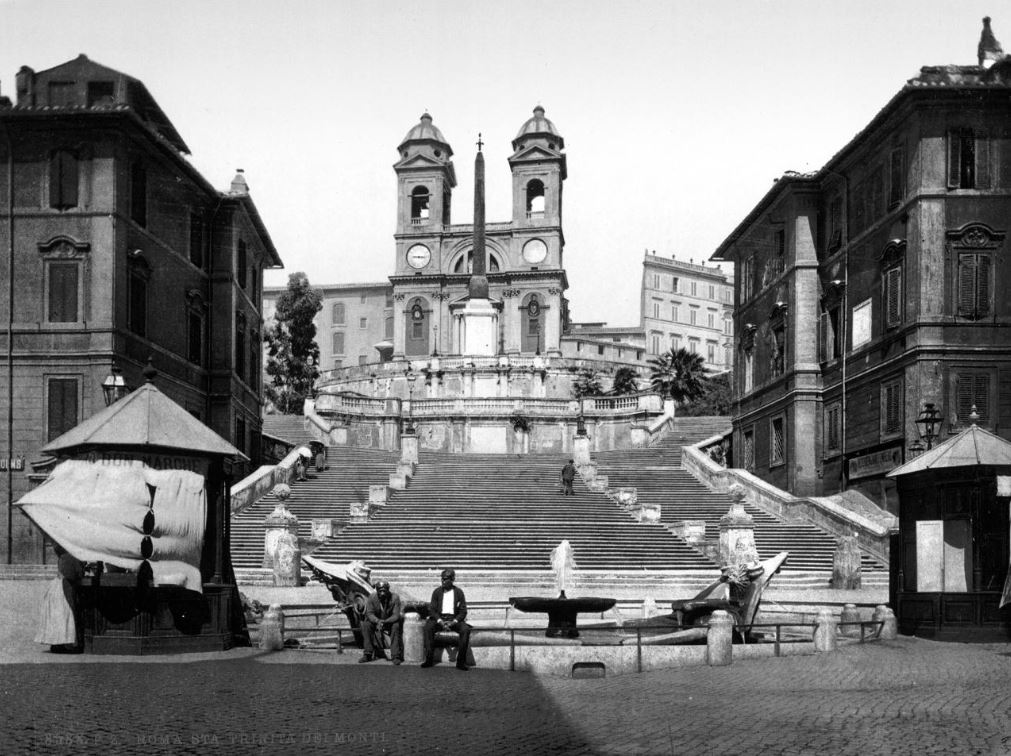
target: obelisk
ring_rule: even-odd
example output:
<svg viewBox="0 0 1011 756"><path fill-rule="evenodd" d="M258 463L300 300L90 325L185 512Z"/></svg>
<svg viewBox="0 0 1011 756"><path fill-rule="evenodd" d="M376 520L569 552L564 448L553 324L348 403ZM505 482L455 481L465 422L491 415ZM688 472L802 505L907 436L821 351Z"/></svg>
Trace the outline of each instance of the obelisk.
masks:
<svg viewBox="0 0 1011 756"><path fill-rule="evenodd" d="M475 160L475 181L472 265L468 288L468 298L460 315L460 340L462 354L476 356L493 356L497 354L498 312L489 299L489 286L486 273L485 218L484 158L481 149L483 145L479 133L478 150Z"/></svg>

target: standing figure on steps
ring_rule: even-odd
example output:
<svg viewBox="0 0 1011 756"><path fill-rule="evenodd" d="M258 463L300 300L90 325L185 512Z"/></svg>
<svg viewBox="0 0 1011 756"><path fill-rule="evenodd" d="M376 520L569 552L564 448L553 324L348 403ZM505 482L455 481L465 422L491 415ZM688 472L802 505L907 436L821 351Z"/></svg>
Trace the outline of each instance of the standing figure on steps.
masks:
<svg viewBox="0 0 1011 756"><path fill-rule="evenodd" d="M565 495L574 495L573 486L573 482L576 475L576 469L573 460L570 459L563 468L561 473L562 487L562 493Z"/></svg>
<svg viewBox="0 0 1011 756"><path fill-rule="evenodd" d="M434 663L435 632L448 630L457 633L459 637L456 667L463 672L468 670L467 662L471 626L464 621L467 615L467 606L464 592L459 588L454 586L455 574L454 569L444 569L441 574L441 586L433 592L424 631L424 661L420 667L432 667Z"/></svg>

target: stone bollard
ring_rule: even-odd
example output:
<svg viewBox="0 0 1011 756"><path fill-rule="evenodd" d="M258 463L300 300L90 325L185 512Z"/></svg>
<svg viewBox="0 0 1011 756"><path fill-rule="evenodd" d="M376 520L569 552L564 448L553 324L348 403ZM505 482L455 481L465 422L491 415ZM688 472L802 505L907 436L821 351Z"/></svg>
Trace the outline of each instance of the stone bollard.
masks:
<svg viewBox="0 0 1011 756"><path fill-rule="evenodd" d="M274 586L285 587L298 587L300 580L301 552L297 536L285 531L278 539L276 543L272 561L273 581Z"/></svg>
<svg viewBox="0 0 1011 756"><path fill-rule="evenodd" d="M879 639L889 640L893 640L897 638L897 619L893 611L888 607L884 605L878 605L875 609L871 620L877 622L882 622L878 635Z"/></svg>
<svg viewBox="0 0 1011 756"><path fill-rule="evenodd" d="M707 648L707 663L711 666L726 666L732 664L733 620L729 613L723 610L717 610L710 616L706 638Z"/></svg>
<svg viewBox="0 0 1011 756"><path fill-rule="evenodd" d="M855 604L851 603L846 603L842 610L840 620L843 625L840 629L841 634L845 637L852 638L859 638L861 633L861 627L858 625L849 625L844 623L860 622L862 618Z"/></svg>
<svg viewBox="0 0 1011 756"><path fill-rule="evenodd" d="M816 652L828 652L835 651L837 647L837 639L838 621L829 610L825 609L820 611L816 620L816 626L813 638Z"/></svg>
<svg viewBox="0 0 1011 756"><path fill-rule="evenodd" d="M404 616L403 639L404 662L410 664L423 662L424 648L424 637L423 630L425 622L416 612L407 612Z"/></svg>
<svg viewBox="0 0 1011 756"><path fill-rule="evenodd" d="M754 538L754 521L744 508L746 493L742 486L735 484L729 489L728 494L731 499L731 506L727 513L721 517L719 524L719 555L721 564L744 564L758 560L758 553Z"/></svg>
<svg viewBox="0 0 1011 756"><path fill-rule="evenodd" d="M271 604L264 614L260 622L260 628L258 646L261 650L282 650L284 646L284 617L280 604Z"/></svg>

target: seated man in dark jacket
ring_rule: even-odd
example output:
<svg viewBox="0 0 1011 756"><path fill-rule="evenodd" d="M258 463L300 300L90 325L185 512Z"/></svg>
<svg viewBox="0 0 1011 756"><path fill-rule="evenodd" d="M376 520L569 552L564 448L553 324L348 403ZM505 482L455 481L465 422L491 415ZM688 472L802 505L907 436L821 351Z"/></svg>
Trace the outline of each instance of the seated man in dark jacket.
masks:
<svg viewBox="0 0 1011 756"><path fill-rule="evenodd" d="M376 658L383 657L383 632L387 630L390 634L390 653L394 666L403 662L403 648L402 637L404 616L400 597L391 591L389 581L377 581L375 591L366 599L365 616L362 621L362 629L364 652L359 662L369 662Z"/></svg>
<svg viewBox="0 0 1011 756"><path fill-rule="evenodd" d="M459 634L458 652L456 664L457 670L468 671L466 661L468 654L471 626L464 621L467 615L467 606L464 592L453 584L455 577L455 570L446 569L441 572L441 586L433 592L430 604L428 617L424 629L424 661L420 667L433 667L435 636L436 630L451 630Z"/></svg>

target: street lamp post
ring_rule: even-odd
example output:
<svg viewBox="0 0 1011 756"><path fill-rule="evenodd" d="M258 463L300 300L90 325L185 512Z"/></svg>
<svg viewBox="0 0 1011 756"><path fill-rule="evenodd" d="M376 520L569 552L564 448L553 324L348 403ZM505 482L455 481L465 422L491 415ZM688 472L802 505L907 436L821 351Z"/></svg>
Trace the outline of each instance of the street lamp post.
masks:
<svg viewBox="0 0 1011 756"><path fill-rule="evenodd" d="M116 364L112 364L110 373L103 381L101 385L106 406L110 405L126 396L130 392L130 388L126 383L121 370Z"/></svg>
<svg viewBox="0 0 1011 756"><path fill-rule="evenodd" d="M926 448L928 451L932 449L932 443L938 436L942 418L941 412L935 408L934 404L929 402L924 404L924 409L920 412L918 417L915 422L918 428L919 435L926 443Z"/></svg>
<svg viewBox="0 0 1011 756"><path fill-rule="evenodd" d="M409 365L406 372L406 377L409 388L409 399L407 425L405 431L408 434L415 434L415 429L413 418L413 394L416 381L418 377L416 373L414 373Z"/></svg>

